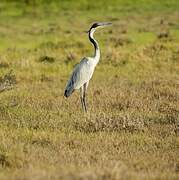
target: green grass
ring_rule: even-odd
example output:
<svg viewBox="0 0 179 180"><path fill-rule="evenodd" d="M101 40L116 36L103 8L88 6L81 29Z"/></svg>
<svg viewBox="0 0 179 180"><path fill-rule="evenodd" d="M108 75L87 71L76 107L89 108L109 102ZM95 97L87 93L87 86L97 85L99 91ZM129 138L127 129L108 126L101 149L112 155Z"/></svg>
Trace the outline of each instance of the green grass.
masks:
<svg viewBox="0 0 179 180"><path fill-rule="evenodd" d="M11 69L16 78L16 84L11 90L0 93L0 179L31 179L35 180L46 179L179 179L179 66L179 2L175 0L135 0L94 1L80 0L76 2L71 0L51 1L44 0L24 1L2 0L0 6L0 92L4 77ZM84 114L81 109L79 93L75 92L68 100L63 97L64 87L75 64L79 62L82 57L93 55L93 49L85 32L92 23L98 21L112 21L113 26L98 31L94 35L99 42L102 56L88 87L88 100L89 110L88 114ZM162 37L163 33L168 37Z"/></svg>

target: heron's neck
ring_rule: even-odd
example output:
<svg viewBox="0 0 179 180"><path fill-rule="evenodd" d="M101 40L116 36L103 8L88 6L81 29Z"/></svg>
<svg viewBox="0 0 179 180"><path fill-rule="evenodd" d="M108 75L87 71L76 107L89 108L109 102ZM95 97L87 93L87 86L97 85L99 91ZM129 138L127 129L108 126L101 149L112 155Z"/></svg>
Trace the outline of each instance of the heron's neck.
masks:
<svg viewBox="0 0 179 180"><path fill-rule="evenodd" d="M100 57L100 51L98 42L94 39L93 35L95 31L96 30L91 29L93 30L90 30L89 35L89 39L94 46L95 51L94 56L94 60L96 65L99 61Z"/></svg>

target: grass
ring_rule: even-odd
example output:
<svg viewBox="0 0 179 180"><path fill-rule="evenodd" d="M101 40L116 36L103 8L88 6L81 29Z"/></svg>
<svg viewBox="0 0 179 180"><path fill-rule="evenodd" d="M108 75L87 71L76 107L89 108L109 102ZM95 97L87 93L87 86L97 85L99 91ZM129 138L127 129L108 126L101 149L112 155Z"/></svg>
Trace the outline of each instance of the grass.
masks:
<svg viewBox="0 0 179 180"><path fill-rule="evenodd" d="M179 35L178 12L179 4L177 0L144 0L128 1L116 0L111 2L99 0L89 2L85 0L75 1L18 1L3 0L0 4L0 86L3 90L0 94L0 179L31 179L35 180L46 179L179 179L179 173ZM81 109L79 93L75 92L68 100L63 97L63 93L66 82L74 66L84 56L89 56L93 54L93 50L84 31L88 29L92 23L97 21L109 21L113 23L112 27L101 30L94 35L100 44L102 55L100 62L96 68L93 78L90 82L88 93L89 112L85 115Z"/></svg>

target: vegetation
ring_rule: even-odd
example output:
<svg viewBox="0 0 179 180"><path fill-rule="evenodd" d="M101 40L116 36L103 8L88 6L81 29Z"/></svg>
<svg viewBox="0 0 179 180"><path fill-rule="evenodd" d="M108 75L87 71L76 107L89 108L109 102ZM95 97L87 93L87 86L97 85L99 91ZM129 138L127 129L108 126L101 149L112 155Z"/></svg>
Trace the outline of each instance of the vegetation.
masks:
<svg viewBox="0 0 179 180"><path fill-rule="evenodd" d="M67 0L62 1L36 0L32 1L28 0L1 0L0 5L0 93L0 179L31 179L35 180L48 179L179 179L179 20L179 0L121 0L107 1L81 0L77 1ZM88 91L88 100L89 110L88 114L84 114L81 109L79 95L76 91L68 100L63 97L63 93L66 82L74 66L84 56L89 56L93 54L93 49L85 32L92 23L98 21L107 21L112 22L113 26L96 32L95 36L98 40L102 51L102 58L96 69Z"/></svg>

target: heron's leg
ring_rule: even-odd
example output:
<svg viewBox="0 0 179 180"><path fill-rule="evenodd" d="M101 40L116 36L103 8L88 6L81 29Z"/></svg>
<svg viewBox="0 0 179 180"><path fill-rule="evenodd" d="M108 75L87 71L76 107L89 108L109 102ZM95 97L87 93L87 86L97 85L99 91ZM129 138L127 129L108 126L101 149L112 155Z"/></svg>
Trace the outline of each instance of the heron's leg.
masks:
<svg viewBox="0 0 179 180"><path fill-rule="evenodd" d="M80 88L80 98L83 111L85 110L83 98L84 91L83 86Z"/></svg>
<svg viewBox="0 0 179 180"><path fill-rule="evenodd" d="M83 87L83 100L84 104L85 112L87 112L87 106L86 99L86 95L88 84L88 82L84 84Z"/></svg>

